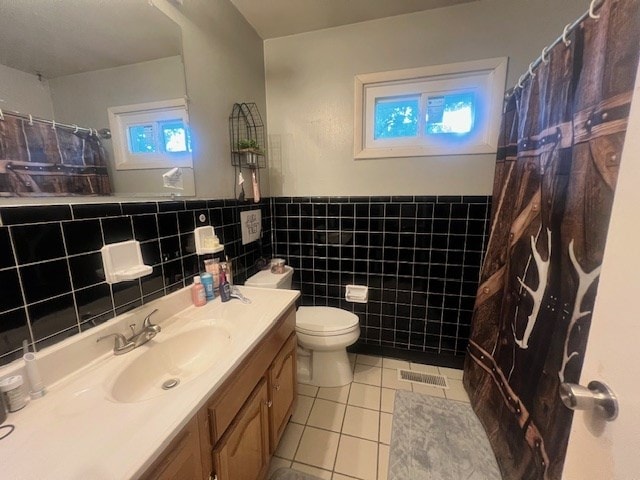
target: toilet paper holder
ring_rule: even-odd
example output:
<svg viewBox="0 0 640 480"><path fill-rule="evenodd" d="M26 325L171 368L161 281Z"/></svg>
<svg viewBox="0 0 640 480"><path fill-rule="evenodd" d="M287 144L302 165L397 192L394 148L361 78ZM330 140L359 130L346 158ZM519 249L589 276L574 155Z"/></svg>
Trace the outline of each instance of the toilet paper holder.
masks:
<svg viewBox="0 0 640 480"><path fill-rule="evenodd" d="M361 303L366 303L368 299L368 286L352 285L346 285L345 298L348 302Z"/></svg>

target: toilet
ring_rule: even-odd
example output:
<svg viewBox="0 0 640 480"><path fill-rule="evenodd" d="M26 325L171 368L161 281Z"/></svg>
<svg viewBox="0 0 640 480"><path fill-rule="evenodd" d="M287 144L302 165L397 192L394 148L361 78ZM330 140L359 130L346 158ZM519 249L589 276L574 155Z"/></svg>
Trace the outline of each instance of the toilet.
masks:
<svg viewBox="0 0 640 480"><path fill-rule="evenodd" d="M296 314L296 330L298 341L298 357L297 378L300 383L321 387L335 387L349 384L353 379L353 374L347 354L346 348L356 342L360 334L359 320L357 315L339 308L320 306L300 306ZM264 288L291 289L293 271L292 267L286 266L284 274L276 274L268 270L261 271L246 280L245 286Z"/></svg>

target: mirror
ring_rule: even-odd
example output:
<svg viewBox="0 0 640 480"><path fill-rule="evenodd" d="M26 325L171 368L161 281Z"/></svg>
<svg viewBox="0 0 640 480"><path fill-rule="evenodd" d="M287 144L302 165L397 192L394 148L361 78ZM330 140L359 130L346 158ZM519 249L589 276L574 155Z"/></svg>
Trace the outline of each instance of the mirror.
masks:
<svg viewBox="0 0 640 480"><path fill-rule="evenodd" d="M99 130L110 127L108 108L182 99L186 97L185 75L181 52L181 28L146 0L93 0L54 2L47 0L0 0L0 108L62 123ZM167 182L169 168L116 169L113 139L103 139L113 193L118 196L195 196L193 168L181 166L180 182Z"/></svg>

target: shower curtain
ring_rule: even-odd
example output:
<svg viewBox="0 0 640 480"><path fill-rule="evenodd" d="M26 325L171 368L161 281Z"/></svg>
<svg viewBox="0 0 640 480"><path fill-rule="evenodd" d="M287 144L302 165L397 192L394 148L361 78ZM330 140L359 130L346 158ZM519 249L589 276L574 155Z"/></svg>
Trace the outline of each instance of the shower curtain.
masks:
<svg viewBox="0 0 640 480"><path fill-rule="evenodd" d="M81 195L109 195L111 190L104 151L96 134L80 131L76 132L60 127L53 128L48 124L40 123L36 120L30 121L5 112L0 120L0 197L15 196L58 196Z"/></svg>
<svg viewBox="0 0 640 480"><path fill-rule="evenodd" d="M569 46L560 41L547 55L533 76L507 100L503 117L495 175L491 232L474 309L472 333L465 362L464 383L475 411L485 428L505 480L560 479L573 415L560 401L558 391L560 382L578 382L589 329L623 144L637 65L640 40L640 0L605 0L597 20L587 18L568 36Z"/></svg>

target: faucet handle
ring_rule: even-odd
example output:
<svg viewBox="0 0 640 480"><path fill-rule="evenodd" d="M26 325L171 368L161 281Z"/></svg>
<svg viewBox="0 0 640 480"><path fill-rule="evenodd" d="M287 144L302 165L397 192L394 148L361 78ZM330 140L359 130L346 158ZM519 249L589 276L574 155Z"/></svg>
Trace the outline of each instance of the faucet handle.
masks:
<svg viewBox="0 0 640 480"><path fill-rule="evenodd" d="M147 315L144 320L143 323L142 327L144 328L152 326L156 326L153 324L152 324L150 320L151 316L157 312L158 312L158 309L156 308Z"/></svg>
<svg viewBox="0 0 640 480"><path fill-rule="evenodd" d="M123 349L127 345L127 341L123 334L117 333L113 333L103 336L99 337L95 342L99 342L107 338L114 337L115 337L115 339L114 350L118 350Z"/></svg>

